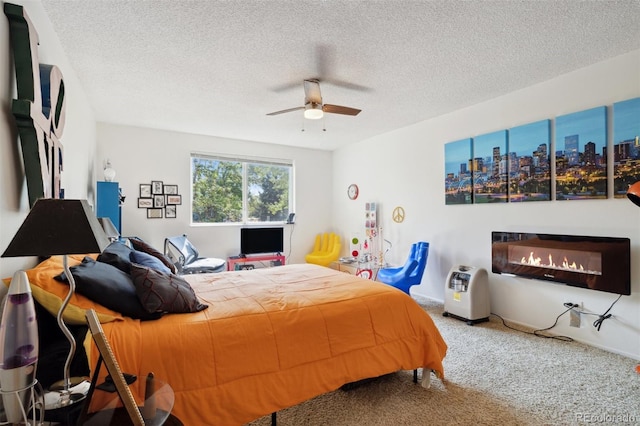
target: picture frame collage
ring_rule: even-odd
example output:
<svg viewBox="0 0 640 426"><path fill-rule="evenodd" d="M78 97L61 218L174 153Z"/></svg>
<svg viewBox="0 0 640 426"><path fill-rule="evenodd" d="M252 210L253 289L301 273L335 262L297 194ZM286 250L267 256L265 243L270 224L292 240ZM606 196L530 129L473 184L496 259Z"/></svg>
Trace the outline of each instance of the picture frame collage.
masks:
<svg viewBox="0 0 640 426"><path fill-rule="evenodd" d="M177 218L177 206L182 205L182 197L178 191L178 185L172 184L166 184L162 181L151 181L151 183L139 184L138 208L142 208L146 209L147 219Z"/></svg>
<svg viewBox="0 0 640 426"><path fill-rule="evenodd" d="M451 142L444 144L445 168L445 205L595 199L609 199L609 184L613 182L613 198L624 198L630 184L640 180L640 97L614 103L612 106L601 106L538 121L511 128ZM613 127L613 140L608 140L608 127Z"/></svg>

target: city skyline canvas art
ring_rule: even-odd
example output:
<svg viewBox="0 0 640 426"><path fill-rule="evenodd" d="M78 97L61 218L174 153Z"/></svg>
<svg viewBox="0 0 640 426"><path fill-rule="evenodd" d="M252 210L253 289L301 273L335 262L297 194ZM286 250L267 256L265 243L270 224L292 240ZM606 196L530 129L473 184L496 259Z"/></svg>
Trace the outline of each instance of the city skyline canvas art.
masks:
<svg viewBox="0 0 640 426"><path fill-rule="evenodd" d="M615 198L625 198L629 186L640 179L640 98L636 98L618 102L613 104L613 135L614 195Z"/></svg>
<svg viewBox="0 0 640 426"><path fill-rule="evenodd" d="M608 190L607 179L607 122L606 107L602 106L557 117L555 121L556 200L606 199Z"/></svg>
<svg viewBox="0 0 640 426"><path fill-rule="evenodd" d="M472 162L473 198L473 203L486 203L507 202L507 180L508 176L507 167L507 130L502 130L497 132L481 135L473 138L473 158Z"/></svg>
<svg viewBox="0 0 640 426"><path fill-rule="evenodd" d="M472 195L472 177L470 167L472 148L472 139L468 138L445 144L445 205L464 204L470 204L473 202Z"/></svg>
<svg viewBox="0 0 640 426"><path fill-rule="evenodd" d="M551 121L549 119L518 126L508 130L508 145L509 149L507 166L509 171L508 181L509 185L508 198L510 202L547 201L551 199L550 127Z"/></svg>

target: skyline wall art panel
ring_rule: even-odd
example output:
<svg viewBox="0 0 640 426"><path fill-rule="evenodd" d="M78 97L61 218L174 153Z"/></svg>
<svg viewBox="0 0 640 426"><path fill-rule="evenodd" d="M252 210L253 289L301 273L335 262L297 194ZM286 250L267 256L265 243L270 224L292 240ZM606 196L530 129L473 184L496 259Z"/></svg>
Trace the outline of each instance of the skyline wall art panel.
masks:
<svg viewBox="0 0 640 426"><path fill-rule="evenodd" d="M473 202L472 195L472 172L470 168L471 164L472 146L472 139L469 138L445 144L445 205L464 204L470 204Z"/></svg>
<svg viewBox="0 0 640 426"><path fill-rule="evenodd" d="M557 117L555 123L556 195L556 200L607 199L607 124L606 107L603 106Z"/></svg>
<svg viewBox="0 0 640 426"><path fill-rule="evenodd" d="M551 200L551 182L550 141L551 121L547 119L515 127L508 130L508 145L509 149L507 165L508 169L508 181L509 185L508 196L509 202L545 201Z"/></svg>
<svg viewBox="0 0 640 426"><path fill-rule="evenodd" d="M640 98L635 98L613 104L613 142L614 186L614 198L625 198L629 186L640 179Z"/></svg>
<svg viewBox="0 0 640 426"><path fill-rule="evenodd" d="M503 130L482 135L473 138L473 158L472 162L473 182L473 203L485 203L508 202L507 193L508 189L507 182L507 130Z"/></svg>

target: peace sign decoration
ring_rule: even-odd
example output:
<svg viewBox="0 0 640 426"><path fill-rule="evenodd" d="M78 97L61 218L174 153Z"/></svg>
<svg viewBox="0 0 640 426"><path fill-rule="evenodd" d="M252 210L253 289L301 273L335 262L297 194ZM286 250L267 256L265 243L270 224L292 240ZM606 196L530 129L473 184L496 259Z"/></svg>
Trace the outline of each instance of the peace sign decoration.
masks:
<svg viewBox="0 0 640 426"><path fill-rule="evenodd" d="M403 207L399 206L395 207L392 213L392 217L393 221L397 223L401 223L404 221L405 217L405 211Z"/></svg>

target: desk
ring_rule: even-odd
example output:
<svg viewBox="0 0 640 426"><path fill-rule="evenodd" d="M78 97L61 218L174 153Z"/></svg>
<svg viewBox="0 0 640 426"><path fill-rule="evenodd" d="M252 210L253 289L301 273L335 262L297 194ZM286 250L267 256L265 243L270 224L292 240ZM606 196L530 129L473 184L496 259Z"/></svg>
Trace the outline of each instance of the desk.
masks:
<svg viewBox="0 0 640 426"><path fill-rule="evenodd" d="M376 280L377 276L380 266L373 262L351 262L333 261L329 266L330 268L353 275L361 276L361 277L373 280Z"/></svg>
<svg viewBox="0 0 640 426"><path fill-rule="evenodd" d="M278 253L276 254L270 254L249 256L243 257L237 256L229 257L227 260L227 270L229 271L247 269L255 269L255 263L260 263L264 266L268 267L285 265L285 256ZM269 262L268 266L262 262Z"/></svg>

